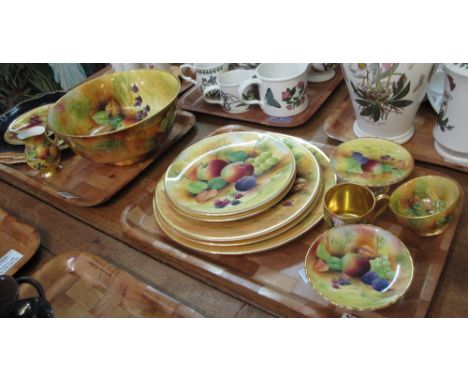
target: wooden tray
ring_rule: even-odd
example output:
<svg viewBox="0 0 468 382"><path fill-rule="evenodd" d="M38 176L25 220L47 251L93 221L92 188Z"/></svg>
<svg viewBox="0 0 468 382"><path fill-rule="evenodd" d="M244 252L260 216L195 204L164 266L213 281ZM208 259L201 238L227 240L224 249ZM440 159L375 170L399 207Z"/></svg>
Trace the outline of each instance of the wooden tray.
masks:
<svg viewBox="0 0 468 382"><path fill-rule="evenodd" d="M427 103L423 103L416 116L414 124L416 130L412 139L403 145L413 156L418 161L434 164L466 172L468 172L468 167L447 161L438 154L434 147L433 129L437 121L437 116ZM325 133L331 138L340 141L346 141L356 138L353 129L353 124L355 119L352 104L348 94L346 94L346 97L337 109L336 112L325 121L324 128Z"/></svg>
<svg viewBox="0 0 468 382"><path fill-rule="evenodd" d="M115 267L104 260L89 253L81 252L72 252L55 257L50 260L31 276L44 286L47 298L54 310L55 317L178 317L202 317L199 313L157 290L151 286L139 281L129 274ZM31 294L29 287L23 287L22 293Z"/></svg>
<svg viewBox="0 0 468 382"><path fill-rule="evenodd" d="M443 267L463 208L464 196L461 188L460 202L453 220L447 230L441 235L431 238L421 238L404 229L388 209L378 220L376 224L390 231L399 237L410 249L415 265L415 274L412 285L405 296L399 302L388 308L373 312L350 312L332 305L315 293L312 287L307 283L304 272L304 260L308 247L317 236L326 230L325 224L321 223L301 237L282 247L260 254L248 256L222 256L196 253L178 245L166 237L155 221L152 205L153 192L158 179L148 181L146 189L142 196L132 204L126 207L121 216L121 223L124 232L134 246L156 258L171 265L180 270L203 280L216 287L279 316L333 317L348 313L361 317L424 317L427 312ZM412 176L414 177L426 174L442 174L416 166ZM318 145L329 154L334 147L328 145Z"/></svg>
<svg viewBox="0 0 468 382"><path fill-rule="evenodd" d="M196 85L189 91L185 92L184 95L180 96L177 104L180 108L191 111L227 118L231 120L238 120L260 124L268 126L289 128L299 126L305 123L314 115L333 92L343 79L341 69L337 68L335 77L329 81L321 83L308 83L308 88L309 106L304 112L292 117L274 117L266 115L258 106L252 106L247 112L236 114L226 112L220 105L210 104L204 101L202 94Z"/></svg>
<svg viewBox="0 0 468 382"><path fill-rule="evenodd" d="M0 275L14 275L36 252L40 244L40 237L38 232L30 226L20 222L14 217L10 215L0 208ZM11 253L15 251L18 253Z"/></svg>
<svg viewBox="0 0 468 382"><path fill-rule="evenodd" d="M55 176L45 179L39 177L36 170L31 169L25 164L8 165L0 164L0 170L18 179L51 195L74 205L85 206L93 206L103 203L114 195L139 174L159 156L165 152L168 148L188 132L194 125L196 120L193 114L185 111L177 110L174 127L165 143L150 158L133 165L120 167L116 166L110 166L93 162L74 154L69 150L62 153L62 168Z"/></svg>

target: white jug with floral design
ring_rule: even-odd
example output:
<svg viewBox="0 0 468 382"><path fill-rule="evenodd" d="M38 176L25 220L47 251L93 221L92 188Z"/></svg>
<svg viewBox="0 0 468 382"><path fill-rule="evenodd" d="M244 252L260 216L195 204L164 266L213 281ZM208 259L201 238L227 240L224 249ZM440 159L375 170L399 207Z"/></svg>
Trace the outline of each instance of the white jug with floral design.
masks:
<svg viewBox="0 0 468 382"><path fill-rule="evenodd" d="M433 64L363 63L342 64L343 70L355 113L356 119L353 128L355 134L359 137L379 137L388 139L401 144L407 142L414 134L413 120L426 91L426 88Z"/></svg>
<svg viewBox="0 0 468 382"><path fill-rule="evenodd" d="M443 68L445 75L444 95L438 116L438 120L433 132L435 140L435 149L443 158L453 162L468 166L468 63L461 63L457 64L444 64Z"/></svg>

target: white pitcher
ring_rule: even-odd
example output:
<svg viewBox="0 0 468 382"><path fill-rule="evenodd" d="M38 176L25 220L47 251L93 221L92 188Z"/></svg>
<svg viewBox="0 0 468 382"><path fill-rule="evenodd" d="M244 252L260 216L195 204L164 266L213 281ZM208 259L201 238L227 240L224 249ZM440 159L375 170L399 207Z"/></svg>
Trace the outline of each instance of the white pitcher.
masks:
<svg viewBox="0 0 468 382"><path fill-rule="evenodd" d="M435 149L443 158L453 162L468 166L468 63L462 64L444 64L443 68L445 75L444 94L438 117L438 121L433 131L435 142Z"/></svg>
<svg viewBox="0 0 468 382"><path fill-rule="evenodd" d="M341 64L355 112L356 120L353 127L354 133L359 137L379 137L388 139L401 144L407 142L414 134L413 120L425 94L428 80L432 70L433 64L425 64L371 63L363 64L355 63L351 64Z"/></svg>

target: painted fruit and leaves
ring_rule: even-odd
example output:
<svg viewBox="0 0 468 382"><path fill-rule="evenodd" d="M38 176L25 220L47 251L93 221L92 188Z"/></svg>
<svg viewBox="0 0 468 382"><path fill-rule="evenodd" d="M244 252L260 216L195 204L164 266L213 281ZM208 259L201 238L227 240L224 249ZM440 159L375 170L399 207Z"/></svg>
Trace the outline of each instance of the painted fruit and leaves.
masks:
<svg viewBox="0 0 468 382"><path fill-rule="evenodd" d="M264 142L259 142L253 147L240 150L233 149L226 150L222 150L215 154L204 158L202 162L198 163L189 170L186 176L190 181L186 186L187 193L193 197L199 203L212 202L215 209L222 209L229 205L233 206L237 206L242 203L242 199L248 192L254 192L259 193L259 178L266 174L278 164L280 160L270 148L268 143Z"/></svg>
<svg viewBox="0 0 468 382"><path fill-rule="evenodd" d="M41 136L35 137L29 139L25 146L25 157L26 161L29 165L37 170L48 168L55 165L58 161L60 154L59 149L45 136Z"/></svg>
<svg viewBox="0 0 468 382"><path fill-rule="evenodd" d="M287 89L281 93L282 100L286 105L287 110L292 110L301 105L305 102L306 98L306 84L302 81L298 81L296 85L292 87Z"/></svg>
<svg viewBox="0 0 468 382"><path fill-rule="evenodd" d="M137 122L146 118L151 109L149 105L144 103L139 91L139 87L135 84L130 85L130 90L121 83L115 82L112 87L117 97L110 97L99 105L98 110L91 117L95 125L89 132L90 136L118 130L125 128Z"/></svg>
<svg viewBox="0 0 468 382"><path fill-rule="evenodd" d="M390 113L401 113L404 108L412 104L412 100L405 98L409 93L411 88L411 82L407 80L406 75L398 71L399 64L395 63L387 63L381 64L373 63L369 64L361 63L348 65L353 78L348 79L355 95L355 101L359 104L360 115L368 118L374 122L387 119Z"/></svg>
<svg viewBox="0 0 468 382"><path fill-rule="evenodd" d="M456 126L449 124L449 119L447 115L447 110L448 102L452 100L452 93L456 87L453 77L447 73L446 75L446 79L448 82L448 90L444 90L443 102L442 102L440 110L438 114L438 124L443 133L447 130L451 130Z"/></svg>

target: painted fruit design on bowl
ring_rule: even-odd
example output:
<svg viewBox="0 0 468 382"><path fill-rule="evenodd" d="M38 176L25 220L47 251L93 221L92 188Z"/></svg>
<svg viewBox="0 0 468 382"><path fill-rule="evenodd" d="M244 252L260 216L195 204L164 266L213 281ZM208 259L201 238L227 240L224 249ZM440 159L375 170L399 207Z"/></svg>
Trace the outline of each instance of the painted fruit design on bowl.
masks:
<svg viewBox="0 0 468 382"><path fill-rule="evenodd" d="M227 133L203 141L181 154L181 158L177 158L168 170L166 177L166 190L171 201L180 207L204 214L212 214L236 213L242 210L251 210L256 208L280 195L291 182L295 171L295 164L293 155L286 146L276 139L264 134L251 133L233 134Z"/></svg>
<svg viewBox="0 0 468 382"><path fill-rule="evenodd" d="M402 224L407 226L419 234L425 236L429 236L441 233L452 219L459 199L460 192L457 183L449 178L445 177L429 175L412 179L399 187L392 193L390 200L390 207Z"/></svg>
<svg viewBox="0 0 468 382"><path fill-rule="evenodd" d="M397 144L387 140L379 138L360 138L343 143L337 147L332 155L332 165L338 176L347 181L372 186L384 186L393 184L400 181L409 175L413 169L414 163L412 158L408 151L401 146Z"/></svg>
<svg viewBox="0 0 468 382"><path fill-rule="evenodd" d="M396 301L406 290L411 282L413 271L413 265L409 252L403 243L396 237L390 233L377 227L359 224L355 225L341 226L328 231L317 239L311 246L306 258L306 270L310 283L318 293L334 304L356 310L371 310L385 307Z"/></svg>
<svg viewBox="0 0 468 382"><path fill-rule="evenodd" d="M96 125L89 130L88 134L92 136L98 134L102 134L108 132L120 130L130 126L147 117L151 109L149 105L143 103L142 97L139 93L139 87L135 83L130 86L127 97L131 99L132 106L123 106L116 97L111 96L106 100L101 102L101 106L99 110L90 117Z"/></svg>

